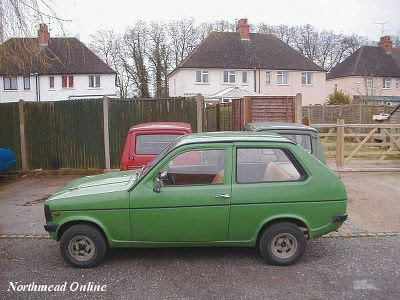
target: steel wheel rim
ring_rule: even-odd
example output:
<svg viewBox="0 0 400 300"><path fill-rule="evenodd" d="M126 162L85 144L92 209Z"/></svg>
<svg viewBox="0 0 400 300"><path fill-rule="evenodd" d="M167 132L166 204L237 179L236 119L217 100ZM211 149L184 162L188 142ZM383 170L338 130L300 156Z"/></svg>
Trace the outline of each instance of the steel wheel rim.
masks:
<svg viewBox="0 0 400 300"><path fill-rule="evenodd" d="M292 257L296 252L298 247L298 243L297 240L292 234L288 233L281 233L273 238L270 245L272 253L277 257L282 259L286 259Z"/></svg>
<svg viewBox="0 0 400 300"><path fill-rule="evenodd" d="M95 247L94 243L91 239L86 236L76 236L69 241L68 248L69 254L75 259L78 261L87 261L91 259L94 255L95 253Z"/></svg>

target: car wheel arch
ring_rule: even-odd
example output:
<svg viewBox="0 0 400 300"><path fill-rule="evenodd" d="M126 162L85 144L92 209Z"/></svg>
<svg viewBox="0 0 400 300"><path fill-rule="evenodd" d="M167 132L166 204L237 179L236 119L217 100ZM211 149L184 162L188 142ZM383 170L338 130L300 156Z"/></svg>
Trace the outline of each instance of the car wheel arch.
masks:
<svg viewBox="0 0 400 300"><path fill-rule="evenodd" d="M259 241L265 229L274 224L281 222L289 222L294 224L300 227L305 229L305 233L308 239L310 237L309 234L309 226L305 220L300 217L296 216L279 216L271 219L265 220L259 228L256 239L256 245L258 246Z"/></svg>
<svg viewBox="0 0 400 300"><path fill-rule="evenodd" d="M98 230L100 231L100 232L103 236L107 244L109 247L109 243L108 236L105 231L103 226L101 225L97 222L93 220L79 219L75 219L73 220L68 220L62 224L60 226L57 231L57 241L60 241L62 236L66 230L67 230L73 226L76 225L80 224L84 224L92 226Z"/></svg>

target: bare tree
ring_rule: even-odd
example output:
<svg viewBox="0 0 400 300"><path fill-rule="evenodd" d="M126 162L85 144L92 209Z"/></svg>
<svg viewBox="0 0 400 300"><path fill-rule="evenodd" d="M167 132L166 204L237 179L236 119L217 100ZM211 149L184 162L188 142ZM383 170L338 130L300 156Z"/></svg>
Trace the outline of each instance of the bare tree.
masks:
<svg viewBox="0 0 400 300"><path fill-rule="evenodd" d="M170 66L171 49L168 43L167 38L166 27L164 23L159 23L153 22L150 24L150 28L148 32L149 44L147 55L149 62L150 68L152 72L153 76L154 94L157 97L168 97L168 81L167 77Z"/></svg>
<svg viewBox="0 0 400 300"><path fill-rule="evenodd" d="M125 33L123 40L122 53L121 57L123 65L127 73L130 75L137 90L137 96L140 97L146 98L150 97L149 88L149 82L148 65L146 59L146 49L148 42L148 31L146 23L142 21L139 21Z"/></svg>
<svg viewBox="0 0 400 300"><path fill-rule="evenodd" d="M122 37L111 30L107 31L106 30L102 30L97 32L93 35L91 35L91 41L89 46L105 63L116 71L117 75L116 80L116 84L118 92L120 98L127 98L133 94L132 85L132 79L130 75L124 67L123 61L121 56L123 51L121 50L122 44Z"/></svg>
<svg viewBox="0 0 400 300"><path fill-rule="evenodd" d="M193 18L189 19L185 19L177 21L173 21L169 23L168 30L168 34L170 41L171 45L171 49L173 57L173 64L176 66L180 64L183 60L186 57L193 51L200 41L199 36L199 32L194 22Z"/></svg>

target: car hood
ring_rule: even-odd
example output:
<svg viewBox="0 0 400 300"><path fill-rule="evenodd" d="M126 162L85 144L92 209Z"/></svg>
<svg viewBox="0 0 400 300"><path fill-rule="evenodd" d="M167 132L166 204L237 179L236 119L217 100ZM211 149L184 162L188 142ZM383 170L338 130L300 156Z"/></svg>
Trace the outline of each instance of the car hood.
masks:
<svg viewBox="0 0 400 300"><path fill-rule="evenodd" d="M98 175L88 176L76 179L72 181L50 197L49 200L65 197L69 197L83 195L88 194L101 193L107 191L121 191L126 190L138 179L138 175L140 171L126 171L124 172L116 172Z"/></svg>

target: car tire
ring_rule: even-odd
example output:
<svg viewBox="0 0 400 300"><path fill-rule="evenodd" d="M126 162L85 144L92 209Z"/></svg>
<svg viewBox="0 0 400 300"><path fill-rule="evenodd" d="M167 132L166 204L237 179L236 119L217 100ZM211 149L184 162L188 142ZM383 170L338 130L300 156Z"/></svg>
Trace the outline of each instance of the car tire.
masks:
<svg viewBox="0 0 400 300"><path fill-rule="evenodd" d="M295 224L288 222L279 222L267 227L264 231L259 241L259 250L266 263L273 265L285 266L295 264L304 255L306 248L306 239L302 230Z"/></svg>
<svg viewBox="0 0 400 300"><path fill-rule="evenodd" d="M65 231L61 238L60 247L61 254L64 260L72 266L78 268L87 268L96 266L101 262L106 252L107 246L104 236L98 229L93 226L85 224L77 224L79 225L74 225Z"/></svg>

